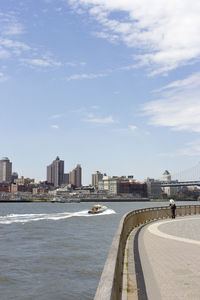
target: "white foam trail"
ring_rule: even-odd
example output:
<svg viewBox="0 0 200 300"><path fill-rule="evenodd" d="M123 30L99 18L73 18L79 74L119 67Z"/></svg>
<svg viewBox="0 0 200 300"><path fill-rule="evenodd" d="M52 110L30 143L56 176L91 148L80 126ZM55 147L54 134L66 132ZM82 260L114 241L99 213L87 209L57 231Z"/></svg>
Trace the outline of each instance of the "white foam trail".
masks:
<svg viewBox="0 0 200 300"><path fill-rule="evenodd" d="M68 212L49 214L11 214L3 216L0 216L0 224L5 224L20 223L24 223L36 221L45 220L53 220L57 221L58 220L65 219L73 217L90 217L106 215L115 214L115 211L111 209L107 209L106 211L100 214L88 214L88 210L85 210L77 212Z"/></svg>

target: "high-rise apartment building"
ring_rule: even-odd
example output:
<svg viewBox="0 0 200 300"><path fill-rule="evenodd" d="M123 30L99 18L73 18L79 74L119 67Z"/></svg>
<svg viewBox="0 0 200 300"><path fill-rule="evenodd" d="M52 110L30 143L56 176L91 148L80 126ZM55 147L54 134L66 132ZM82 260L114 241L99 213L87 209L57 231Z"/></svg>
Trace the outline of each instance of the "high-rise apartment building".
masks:
<svg viewBox="0 0 200 300"><path fill-rule="evenodd" d="M10 183L12 180L12 164L8 158L6 157L5 157L0 160L0 183L2 182L6 182Z"/></svg>
<svg viewBox="0 0 200 300"><path fill-rule="evenodd" d="M66 185L69 184L69 173L64 173L64 182L62 182Z"/></svg>
<svg viewBox="0 0 200 300"><path fill-rule="evenodd" d="M98 188L98 183L101 179L102 180L104 175L98 171L97 170L95 174L92 174L92 186L96 188Z"/></svg>
<svg viewBox="0 0 200 300"><path fill-rule="evenodd" d="M74 185L76 187L81 187L82 185L82 169L80 164L77 164L75 168L70 172L69 179L70 184Z"/></svg>
<svg viewBox="0 0 200 300"><path fill-rule="evenodd" d="M47 182L51 183L55 186L59 186L64 183L64 161L62 160L57 156L55 160L48 166L47 167Z"/></svg>

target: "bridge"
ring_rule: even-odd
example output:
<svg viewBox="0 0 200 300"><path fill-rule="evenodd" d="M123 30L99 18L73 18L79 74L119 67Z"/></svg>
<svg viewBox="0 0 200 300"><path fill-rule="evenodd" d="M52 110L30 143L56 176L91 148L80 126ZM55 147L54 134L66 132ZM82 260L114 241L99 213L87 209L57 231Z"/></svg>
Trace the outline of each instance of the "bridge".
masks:
<svg viewBox="0 0 200 300"><path fill-rule="evenodd" d="M168 182L161 181L161 187L175 187L190 186L200 186L200 181L180 181L174 182L176 181Z"/></svg>
<svg viewBox="0 0 200 300"><path fill-rule="evenodd" d="M171 174L172 180L176 180L184 182L185 181L200 181L200 162L199 162L194 165L187 167L187 168L174 171L171 172Z"/></svg>
<svg viewBox="0 0 200 300"><path fill-rule="evenodd" d="M200 162L183 170L177 171L172 173L171 176L171 180L169 181L164 181L163 178L164 177L160 178L161 187L173 187L192 186L200 186Z"/></svg>

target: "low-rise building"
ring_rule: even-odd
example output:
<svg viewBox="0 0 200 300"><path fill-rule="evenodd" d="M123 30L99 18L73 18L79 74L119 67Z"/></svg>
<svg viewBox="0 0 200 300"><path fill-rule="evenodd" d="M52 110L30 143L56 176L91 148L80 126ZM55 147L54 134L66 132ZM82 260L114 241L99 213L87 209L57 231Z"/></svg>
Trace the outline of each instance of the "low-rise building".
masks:
<svg viewBox="0 0 200 300"><path fill-rule="evenodd" d="M127 176L112 176L114 177L108 176L104 176L103 179L98 182L98 190L100 191L105 189L108 193L117 195L124 194L129 194L133 196L133 195L137 197L146 197L147 195L147 187L146 183L140 183L133 180L133 176L125 177Z"/></svg>
<svg viewBox="0 0 200 300"><path fill-rule="evenodd" d="M117 194L119 193L120 181L121 177L119 177L113 176L115 177L108 176L104 176L98 183L98 190L105 190L112 194Z"/></svg>
<svg viewBox="0 0 200 300"><path fill-rule="evenodd" d="M23 185L34 184L35 182L35 180L34 179L26 178L23 176L20 177L16 179L14 179L14 183L19 185Z"/></svg>
<svg viewBox="0 0 200 300"><path fill-rule="evenodd" d="M148 177L146 180L147 190L147 196L150 197L159 197L161 196L163 192L161 186L161 182L162 181L151 178Z"/></svg>
<svg viewBox="0 0 200 300"><path fill-rule="evenodd" d="M133 180L129 180L127 181L122 181L120 182L120 186L119 193L122 194L129 194L133 195L137 197L147 197L147 185L148 184L144 183L137 182Z"/></svg>
<svg viewBox="0 0 200 300"><path fill-rule="evenodd" d="M6 183L0 183L0 192L10 192L11 188L10 190L10 184Z"/></svg>

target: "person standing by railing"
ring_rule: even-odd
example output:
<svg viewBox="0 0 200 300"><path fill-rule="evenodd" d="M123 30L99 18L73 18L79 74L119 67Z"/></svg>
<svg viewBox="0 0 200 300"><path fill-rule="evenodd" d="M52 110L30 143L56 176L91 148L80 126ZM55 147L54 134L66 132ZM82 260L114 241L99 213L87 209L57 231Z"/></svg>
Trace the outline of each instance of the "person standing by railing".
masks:
<svg viewBox="0 0 200 300"><path fill-rule="evenodd" d="M172 199L170 199L169 202L170 202L169 205L171 209L172 217L173 218L175 219L175 215L176 207L175 201Z"/></svg>

